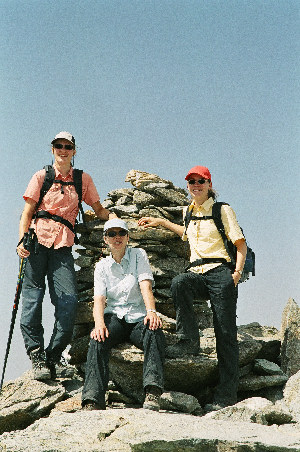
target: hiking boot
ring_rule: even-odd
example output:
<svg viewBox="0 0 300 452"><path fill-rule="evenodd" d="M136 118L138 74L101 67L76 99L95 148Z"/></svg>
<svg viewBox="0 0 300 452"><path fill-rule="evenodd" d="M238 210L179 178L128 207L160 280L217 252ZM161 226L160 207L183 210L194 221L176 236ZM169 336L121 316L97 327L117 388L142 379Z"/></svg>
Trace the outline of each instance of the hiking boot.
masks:
<svg viewBox="0 0 300 452"><path fill-rule="evenodd" d="M67 361L62 356L60 359L56 360L50 357L50 359L48 356L48 365L50 369L52 379L61 378L72 378L74 375L75 370L73 366L68 365Z"/></svg>
<svg viewBox="0 0 300 452"><path fill-rule="evenodd" d="M46 360L46 356L45 352L40 350L41 349L36 349L30 352L30 357L32 364L33 378L40 381L47 380L51 379L51 373L49 368L47 365Z"/></svg>
<svg viewBox="0 0 300 452"><path fill-rule="evenodd" d="M144 410L145 409L156 411L159 411L160 407L160 397L162 392L160 388L156 386L147 386L146 389L146 393L145 400L143 406Z"/></svg>
<svg viewBox="0 0 300 452"><path fill-rule="evenodd" d="M106 410L106 406L104 401L102 404L99 404L91 400L87 400L83 402L82 406L82 410L87 411L102 410Z"/></svg>
<svg viewBox="0 0 300 452"><path fill-rule="evenodd" d="M200 352L200 347L199 340L189 340L183 339L178 341L175 345L173 345L166 347L165 353L167 358L178 358L183 357L186 355L198 355Z"/></svg>

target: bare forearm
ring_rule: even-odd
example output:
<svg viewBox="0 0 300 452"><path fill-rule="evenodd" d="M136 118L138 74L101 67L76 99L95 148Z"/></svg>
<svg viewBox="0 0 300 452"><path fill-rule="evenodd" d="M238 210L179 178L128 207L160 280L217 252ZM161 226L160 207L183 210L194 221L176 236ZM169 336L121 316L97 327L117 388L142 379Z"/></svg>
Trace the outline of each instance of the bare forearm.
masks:
<svg viewBox="0 0 300 452"><path fill-rule="evenodd" d="M116 214L107 209L106 209L101 205L100 201L98 201L91 206L95 213L98 218L102 220L107 220L115 218L118 218Z"/></svg>
<svg viewBox="0 0 300 452"><path fill-rule="evenodd" d="M19 225L19 240L21 240L26 232L28 231L31 221L31 217L30 219L26 214L25 216L23 211Z"/></svg>
<svg viewBox="0 0 300 452"><path fill-rule="evenodd" d="M140 287L146 310L151 310L149 309L155 310L155 299L152 290L152 285L151 281L147 280L145 280L140 282Z"/></svg>
<svg viewBox="0 0 300 452"><path fill-rule="evenodd" d="M237 248L236 263L236 267L234 267L238 270L243 270L243 269L245 262L247 250L247 246L245 240L240 240L235 243L235 244Z"/></svg>
<svg viewBox="0 0 300 452"><path fill-rule="evenodd" d="M184 227L180 225L173 223L170 221L164 218L150 217L142 217L138 222L138 224L146 229L150 227L154 227L161 226L175 233L181 237L184 231Z"/></svg>
<svg viewBox="0 0 300 452"><path fill-rule="evenodd" d="M152 281L148 280L140 281L140 288L147 312L147 313L144 319L144 324L146 325L148 324L150 330L155 330L162 327L162 322L155 309L155 301L152 290Z"/></svg>
<svg viewBox="0 0 300 452"><path fill-rule="evenodd" d="M36 203L32 200L27 200L24 207L21 217L19 225L19 239L20 241L23 237L25 232L27 232L31 223L33 214L35 210Z"/></svg>
<svg viewBox="0 0 300 452"><path fill-rule="evenodd" d="M106 339L109 335L109 333L104 321L104 309L106 300L106 296L95 296L94 299L94 307L93 312L95 323L95 327L92 331L90 337L95 340L101 342L106 340Z"/></svg>
<svg viewBox="0 0 300 452"><path fill-rule="evenodd" d="M105 306L106 298L105 296L95 296L94 299L93 315L96 327L104 324L104 310Z"/></svg>
<svg viewBox="0 0 300 452"><path fill-rule="evenodd" d="M237 284L241 277L241 272L243 269L245 261L247 251L247 247L246 243L244 239L241 239L237 241L236 240L235 245L237 248L236 262L235 269L232 275L234 281L235 287Z"/></svg>
<svg viewBox="0 0 300 452"><path fill-rule="evenodd" d="M165 228L169 229L170 231L174 232L181 237L184 231L184 227L175 223L172 222L166 219L162 219L162 221L161 225Z"/></svg>
<svg viewBox="0 0 300 452"><path fill-rule="evenodd" d="M100 201L98 201L92 205L92 209L93 209L97 217L101 219L102 220L108 220L109 218L110 212L109 210L104 208L101 204Z"/></svg>

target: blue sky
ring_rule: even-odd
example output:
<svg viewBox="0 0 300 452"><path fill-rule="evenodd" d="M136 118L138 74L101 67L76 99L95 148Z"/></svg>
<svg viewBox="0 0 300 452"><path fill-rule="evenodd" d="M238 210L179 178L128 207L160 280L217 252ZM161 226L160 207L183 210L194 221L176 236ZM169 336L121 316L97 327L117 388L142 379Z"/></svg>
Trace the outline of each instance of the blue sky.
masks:
<svg viewBox="0 0 300 452"><path fill-rule="evenodd" d="M190 0L125 1L8 0L0 3L1 71L0 147L2 166L0 238L2 251L0 279L0 306L3 322L1 337L0 359L4 354L18 271L18 261L15 253L19 219L23 206L22 195L32 174L51 161L50 142L58 131L68 130L75 136L78 149L75 165L91 174L98 188L102 201L109 190L129 186L124 181L127 172L132 168L152 172L171 180L178 186L185 187L184 177L190 167L198 164L210 167L213 184L219 193L219 200L231 203L250 244L256 252L257 276L241 285L238 306L238 324L256 321L262 324L280 326L282 309L290 296L299 301L299 125L299 1ZM6 375L13 379L29 366L17 323ZM52 328L50 301L45 298L46 336Z"/></svg>

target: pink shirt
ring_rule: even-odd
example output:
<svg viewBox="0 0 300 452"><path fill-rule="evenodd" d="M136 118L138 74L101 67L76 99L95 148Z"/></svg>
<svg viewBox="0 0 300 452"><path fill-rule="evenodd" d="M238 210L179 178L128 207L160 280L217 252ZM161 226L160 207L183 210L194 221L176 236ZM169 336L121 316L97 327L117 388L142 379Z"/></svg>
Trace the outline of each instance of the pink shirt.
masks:
<svg viewBox="0 0 300 452"><path fill-rule="evenodd" d="M38 210L45 210L52 214L58 215L66 219L74 225L78 212L78 197L74 185L64 185L63 188L64 193L61 193L61 184L54 183L44 197ZM49 219L38 218L32 225L35 229L39 243L49 248L53 245L55 249L66 246L71 247L74 243L74 234L67 226ZM45 175L45 169L42 169L33 175L23 196L25 201L29 198L38 202ZM96 202L100 200L97 190L92 179L88 174L83 172L82 177L82 200L87 204L91 206ZM55 179L60 179L66 182L73 181L73 167L65 178L55 167Z"/></svg>

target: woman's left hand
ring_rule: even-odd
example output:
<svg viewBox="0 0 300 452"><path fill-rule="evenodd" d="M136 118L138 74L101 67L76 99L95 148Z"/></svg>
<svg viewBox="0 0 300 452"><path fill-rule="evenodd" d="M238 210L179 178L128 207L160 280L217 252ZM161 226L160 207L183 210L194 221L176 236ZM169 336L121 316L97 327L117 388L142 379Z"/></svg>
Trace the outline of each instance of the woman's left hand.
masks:
<svg viewBox="0 0 300 452"><path fill-rule="evenodd" d="M153 312L149 311L145 317L144 320L144 324L146 325L149 321L149 329L151 330L155 330L161 327L162 327L162 322L160 318L156 312Z"/></svg>
<svg viewBox="0 0 300 452"><path fill-rule="evenodd" d="M98 327L94 326L96 327L91 331L90 336L93 339L99 342L104 342L105 340L109 335L108 329L107 328L105 324L102 326Z"/></svg>

